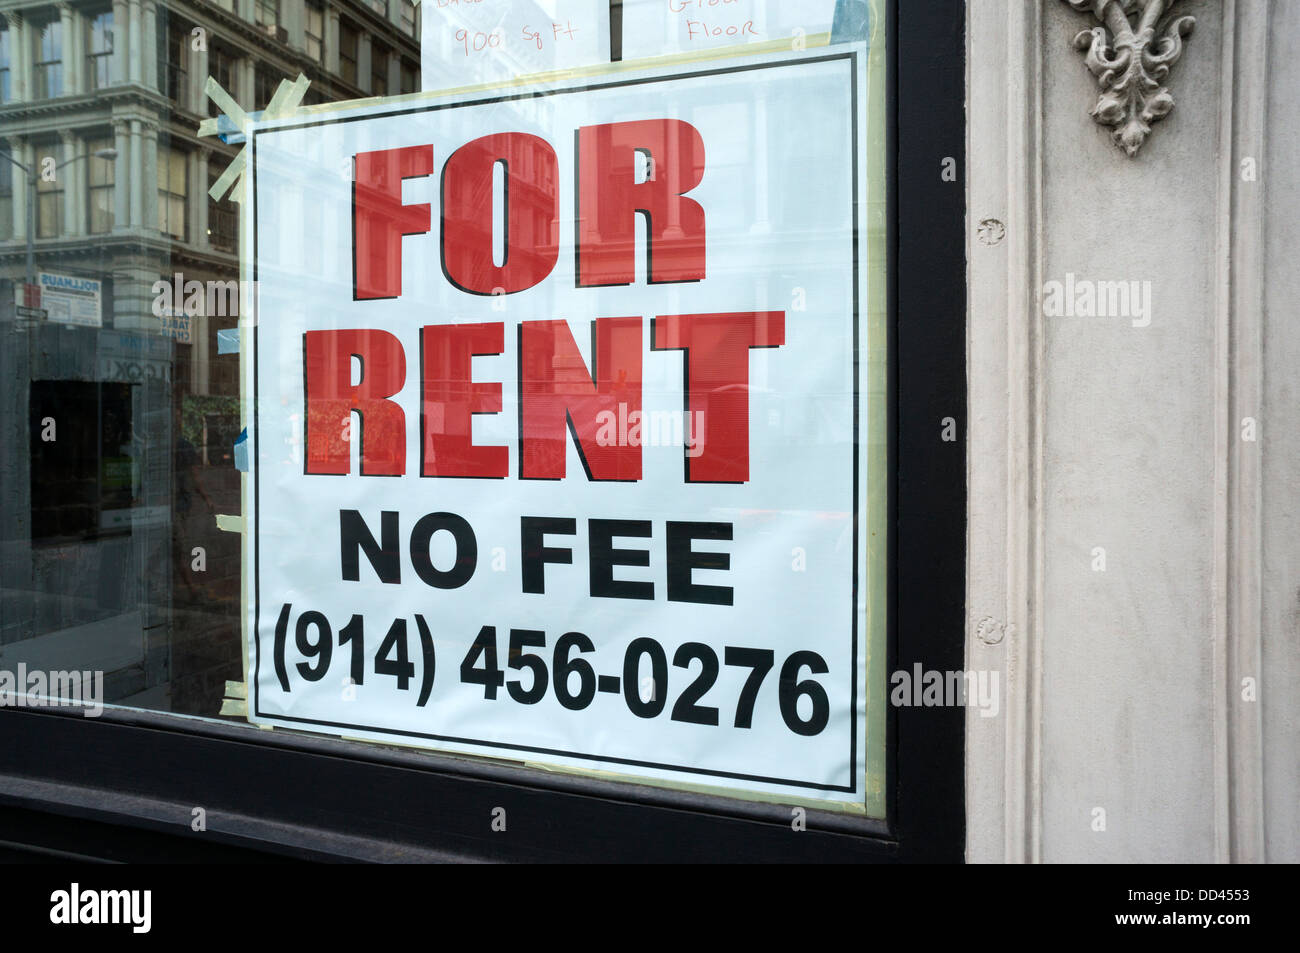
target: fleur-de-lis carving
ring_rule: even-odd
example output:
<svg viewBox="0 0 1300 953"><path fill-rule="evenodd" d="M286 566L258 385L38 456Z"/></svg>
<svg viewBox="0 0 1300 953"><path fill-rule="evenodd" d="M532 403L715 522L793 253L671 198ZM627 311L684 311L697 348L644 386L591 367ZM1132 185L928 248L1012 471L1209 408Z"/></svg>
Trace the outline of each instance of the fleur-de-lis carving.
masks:
<svg viewBox="0 0 1300 953"><path fill-rule="evenodd" d="M1196 24L1193 16L1165 15L1180 0L1064 0L1075 10L1093 15L1100 25L1079 32L1073 40L1075 48L1086 51L1085 62L1103 90L1090 113L1099 124L1113 127L1112 138L1131 158L1137 154L1154 124L1173 109L1174 99L1163 83L1172 66L1183 54L1183 40Z"/></svg>

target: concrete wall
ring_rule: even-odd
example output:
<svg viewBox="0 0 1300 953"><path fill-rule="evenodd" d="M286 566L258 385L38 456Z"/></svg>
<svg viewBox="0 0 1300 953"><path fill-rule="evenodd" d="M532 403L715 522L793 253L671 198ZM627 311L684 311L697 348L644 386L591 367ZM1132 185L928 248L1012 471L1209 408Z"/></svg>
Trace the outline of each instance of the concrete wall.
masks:
<svg viewBox="0 0 1300 953"><path fill-rule="evenodd" d="M1098 22L1062 1L969 3L969 462L968 668L1000 670L1009 688L1002 718L968 717L968 857L973 860L1088 861L1300 860L1300 532L1294 502L1300 494L1300 325L1295 322L1300 276L1286 258L1296 239L1300 189L1291 166L1300 138L1298 0L1182 0L1169 12L1196 18L1182 56L1163 80L1176 104L1130 158L1089 114L1102 89L1071 41ZM1121 314L1058 314L1052 282L1137 282L1150 304Z"/></svg>

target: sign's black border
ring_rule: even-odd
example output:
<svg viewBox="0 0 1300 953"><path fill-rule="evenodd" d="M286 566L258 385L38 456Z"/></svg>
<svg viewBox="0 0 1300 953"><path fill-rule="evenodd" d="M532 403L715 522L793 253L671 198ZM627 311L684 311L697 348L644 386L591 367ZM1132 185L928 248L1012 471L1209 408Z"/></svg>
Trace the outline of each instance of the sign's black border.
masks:
<svg viewBox="0 0 1300 953"><path fill-rule="evenodd" d="M71 709L0 709L0 849L5 857L165 861L296 858L311 859L653 862L958 862L964 857L964 709L889 707L886 824L808 810L805 831L794 832L788 807L589 778L543 775L515 764L414 752L136 710L109 710L92 720ZM958 669L964 665L966 444L939 440L942 417L953 417L961 434L966 425L965 144L965 4L963 0L887 1L888 184L886 217L889 285L889 593L889 671L911 667ZM498 806L509 809L509 835L490 830L491 811ZM206 808L207 830L191 830L194 806ZM940 173L949 157L959 174L945 183Z"/></svg>
<svg viewBox="0 0 1300 953"><path fill-rule="evenodd" d="M707 77L847 60L849 68L851 190L853 194L851 248L852 268L852 353L854 442L852 460L852 526L850 606L850 752L848 762L852 780L846 785L828 784L520 744L263 712L260 707L262 613L261 615L260 484L258 416L262 407L258 390L259 366L260 301L255 305L253 327L253 425L250 430L255 518L251 522L255 566L253 630L256 658L250 689L254 715L269 722L311 725L347 731L364 731L401 738L416 738L516 752L526 752L585 760L605 764L674 771L686 774L849 794L858 793L857 740L859 722L867 718L867 710L858 711L859 567L860 485L860 309L859 208L860 196L858 104L859 52L850 51L771 61L742 63L681 73L667 73L649 77L636 76L555 89L497 95L463 101L429 103L365 113L283 123L250 133L248 167L253 177L253 287L260 296L257 137L352 122L434 112L625 87L696 80Z"/></svg>

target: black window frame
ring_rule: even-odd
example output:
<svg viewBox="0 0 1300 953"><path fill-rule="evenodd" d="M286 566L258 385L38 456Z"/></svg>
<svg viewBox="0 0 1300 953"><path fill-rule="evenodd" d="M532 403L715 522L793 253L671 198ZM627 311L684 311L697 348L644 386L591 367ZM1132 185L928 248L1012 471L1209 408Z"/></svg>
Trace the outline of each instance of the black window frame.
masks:
<svg viewBox="0 0 1300 953"><path fill-rule="evenodd" d="M734 861L960 861L964 854L964 708L889 707L887 715L887 817L876 821L808 808L805 831L792 830L791 807L527 769L505 763L198 721L147 711L111 711L89 720L73 709L0 709L0 831L31 844L78 824L96 833L78 842L81 852L148 859L153 849L172 857L238 850L304 858L390 859L396 846L403 860ZM964 668L966 444L939 440L942 418L954 417L961 433L966 423L965 187L938 174L946 158L965 169L965 5L958 0L887 4L888 359L888 670ZM510 816L510 838L496 837L487 821L497 805ZM207 812L207 831L191 833L191 809L201 803ZM30 823L32 814L60 817L63 826Z"/></svg>

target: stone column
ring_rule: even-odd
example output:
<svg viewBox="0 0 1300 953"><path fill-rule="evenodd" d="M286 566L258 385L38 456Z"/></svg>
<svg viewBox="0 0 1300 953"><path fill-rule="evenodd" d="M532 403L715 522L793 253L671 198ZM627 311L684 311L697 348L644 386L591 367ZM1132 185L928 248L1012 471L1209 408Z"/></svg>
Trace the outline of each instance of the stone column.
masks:
<svg viewBox="0 0 1300 953"><path fill-rule="evenodd" d="M255 65L251 56L240 60L238 64L238 72L240 77L239 86L239 92L235 94L236 100L246 111L252 111L255 107Z"/></svg>
<svg viewBox="0 0 1300 953"><path fill-rule="evenodd" d="M26 239L26 204L28 196L28 187L25 175L20 169L11 166L12 200L11 204L12 216L12 235L15 240ZM0 147L18 162L23 162L24 142L20 137L12 136L5 139L0 139Z"/></svg>
<svg viewBox="0 0 1300 953"><path fill-rule="evenodd" d="M128 68L127 75L128 81L132 83L143 83L143 54L140 0L127 0L129 20L127 47Z"/></svg>
<svg viewBox="0 0 1300 953"><path fill-rule="evenodd" d="M395 48L389 57L387 66L388 86L388 95L398 95L402 92L401 87L401 67L402 59L399 52Z"/></svg>
<svg viewBox="0 0 1300 953"><path fill-rule="evenodd" d="M369 33L362 32L360 36L357 67L357 83L363 91L369 93L373 92L371 82L371 39Z"/></svg>
<svg viewBox="0 0 1300 953"><path fill-rule="evenodd" d="M207 98L204 92L204 87L209 71L207 45L201 50L194 50L191 43L189 54L190 58L189 105L192 110L203 115L207 114Z"/></svg>
<svg viewBox="0 0 1300 953"><path fill-rule="evenodd" d="M194 180L190 184L190 193L194 198L195 207L194 224L194 235L190 242L203 249L212 245L208 240L208 161L212 156L212 149L204 146L194 151L198 159L195 164Z"/></svg>
<svg viewBox="0 0 1300 953"><path fill-rule="evenodd" d="M117 156L114 161L113 220L113 232L125 231L129 223L129 213L128 208L129 186L131 147L130 130L129 123L122 119L115 119L112 123Z"/></svg>
<svg viewBox="0 0 1300 953"><path fill-rule="evenodd" d="M127 37L129 18L127 0L113 0L112 13L113 50L110 60L110 78L112 84L121 84L127 80L127 62L128 48Z"/></svg>
<svg viewBox="0 0 1300 953"><path fill-rule="evenodd" d="M143 194L143 171L141 131L141 121L133 118L130 122L130 152L131 160L129 164L130 174L130 209L128 226L133 230L141 227L144 219Z"/></svg>
<svg viewBox="0 0 1300 953"><path fill-rule="evenodd" d="M331 73L337 75L339 70L340 62L340 19L338 10L332 6L327 6L325 12L323 46L325 69Z"/></svg>
<svg viewBox="0 0 1300 953"><path fill-rule="evenodd" d="M200 147L190 152L187 158L187 220L189 244L203 249L208 246L207 225L207 208L208 148Z"/></svg>
<svg viewBox="0 0 1300 953"><path fill-rule="evenodd" d="M70 131L65 130L60 133L62 158L61 167L57 169L56 175L62 192L62 212L61 235L65 237L77 234L77 202L78 192L76 182L81 162L75 162L78 145L77 137Z"/></svg>
<svg viewBox="0 0 1300 953"><path fill-rule="evenodd" d="M141 0L143 13L142 32L142 56L143 62L142 79L146 86L156 90L160 88L158 73L158 62L157 5L156 0Z"/></svg>
<svg viewBox="0 0 1300 953"><path fill-rule="evenodd" d="M144 178L142 202L143 210L143 226L146 232L159 232L159 212L158 208L160 179L159 174L158 124L146 121L142 123L142 141L141 139L143 174Z"/></svg>
<svg viewBox="0 0 1300 953"><path fill-rule="evenodd" d="M29 57L28 42L29 32L24 18L17 11L6 11L3 15L8 21L10 36L10 87L11 101L16 102L28 101L29 96Z"/></svg>
<svg viewBox="0 0 1300 953"><path fill-rule="evenodd" d="M63 2L57 5L60 17L62 43L63 95L74 95L82 91L79 81L80 65L78 34L79 17L69 3Z"/></svg>

